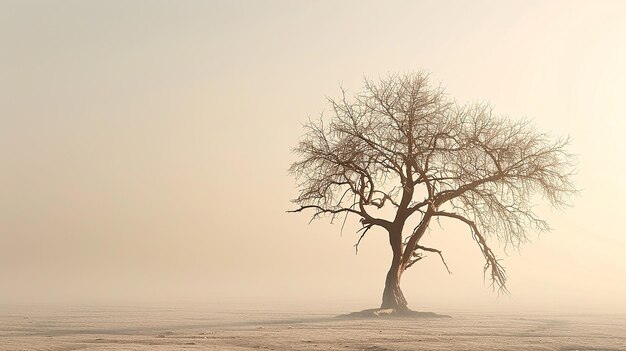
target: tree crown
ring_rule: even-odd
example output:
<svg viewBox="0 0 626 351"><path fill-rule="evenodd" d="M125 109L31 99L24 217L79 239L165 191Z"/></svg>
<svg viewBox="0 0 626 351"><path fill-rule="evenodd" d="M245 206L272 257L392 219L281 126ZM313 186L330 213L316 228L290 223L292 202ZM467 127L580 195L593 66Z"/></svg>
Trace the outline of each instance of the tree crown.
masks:
<svg viewBox="0 0 626 351"><path fill-rule="evenodd" d="M305 125L306 132L295 149L300 158L290 166L290 172L296 176L300 193L293 201L300 206L296 211L313 209L312 219L327 214L332 216L353 214L360 217L366 231L376 225L391 231L402 226L413 214L421 217L420 223L404 241L406 268L416 261L419 240L431 217L448 217L458 219L470 226L473 236L486 259L485 271L489 271L494 284L505 288L506 275L485 241L490 237L496 237L505 245L527 242L527 229L547 230L549 225L532 210L534 198L541 194L553 207L562 208L576 190L572 182L574 159L566 150L568 138L553 139L546 133L538 132L528 120L517 121L494 114L490 105L478 103L461 105L445 94L442 88L429 85L427 74L416 73L407 75L393 75L378 81L365 79L364 88L349 99L343 89L339 99L328 98L332 114L330 121L312 120ZM376 209L393 208L394 218L382 218Z"/></svg>

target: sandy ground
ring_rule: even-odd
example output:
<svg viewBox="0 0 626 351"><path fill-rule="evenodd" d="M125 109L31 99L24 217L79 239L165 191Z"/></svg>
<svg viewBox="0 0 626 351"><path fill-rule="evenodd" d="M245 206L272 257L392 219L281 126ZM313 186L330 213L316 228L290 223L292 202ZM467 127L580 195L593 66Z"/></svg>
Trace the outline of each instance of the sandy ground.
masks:
<svg viewBox="0 0 626 351"><path fill-rule="evenodd" d="M332 314L263 312L259 311L211 312L190 309L106 308L42 309L0 309L0 350L369 350L373 351L392 350L626 350L626 315L576 315L447 313L453 318L439 319L368 319L354 320L338 319Z"/></svg>

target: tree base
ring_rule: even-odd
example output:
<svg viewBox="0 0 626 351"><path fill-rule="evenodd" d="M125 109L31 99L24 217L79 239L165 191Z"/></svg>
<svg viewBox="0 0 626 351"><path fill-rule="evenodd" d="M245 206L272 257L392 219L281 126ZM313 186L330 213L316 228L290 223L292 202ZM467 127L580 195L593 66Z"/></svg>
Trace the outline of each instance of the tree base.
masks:
<svg viewBox="0 0 626 351"><path fill-rule="evenodd" d="M338 316L338 318L355 319L378 318L451 318L451 316L439 314L432 312L424 312L414 311L407 308L397 309L386 309L377 308L373 309L368 309L361 311Z"/></svg>

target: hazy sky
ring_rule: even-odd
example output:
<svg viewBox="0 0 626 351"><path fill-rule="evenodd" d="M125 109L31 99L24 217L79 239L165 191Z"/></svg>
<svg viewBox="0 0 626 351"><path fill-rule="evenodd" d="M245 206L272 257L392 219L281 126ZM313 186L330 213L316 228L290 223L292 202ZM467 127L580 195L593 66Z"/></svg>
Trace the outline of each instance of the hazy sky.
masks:
<svg viewBox="0 0 626 351"><path fill-rule="evenodd" d="M340 226L319 221L307 226L308 216L285 214L297 190L286 170L295 157L290 151L302 133L301 123L325 110L325 96L337 96L340 84L350 91L360 88L363 78L425 69L459 101L490 101L500 114L532 118L540 129L572 137L571 151L579 155L577 183L582 192L564 212L538 208L554 229L518 251L497 251L508 270L510 297L498 297L482 282L483 259L465 226L448 223L432 229L423 242L443 249L453 274L447 275L437 256L429 257L405 273L402 285L411 307L418 309L565 309L571 311L626 311L626 232L624 228L626 140L626 2L575 1L410 1L402 2L268 1L0 1L0 303L229 303L360 304L364 308L378 306L391 255L384 232L371 232L355 256L356 220L340 235Z"/></svg>

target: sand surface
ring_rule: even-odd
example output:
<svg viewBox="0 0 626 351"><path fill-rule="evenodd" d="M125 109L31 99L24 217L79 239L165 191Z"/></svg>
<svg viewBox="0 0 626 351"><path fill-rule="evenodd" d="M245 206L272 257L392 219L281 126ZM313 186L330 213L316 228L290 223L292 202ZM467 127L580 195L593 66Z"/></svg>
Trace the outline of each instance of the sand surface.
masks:
<svg viewBox="0 0 626 351"><path fill-rule="evenodd" d="M447 312L453 318L439 319L338 319L333 313L295 312L279 312L247 310L220 312L195 309L120 308L61 308L51 309L37 308L0 310L0 350L369 350L373 351L392 350L626 350L626 315L585 315L519 314Z"/></svg>

